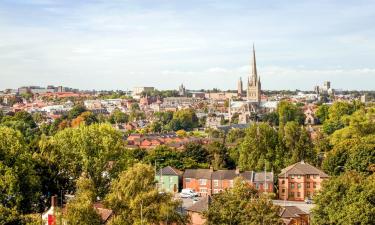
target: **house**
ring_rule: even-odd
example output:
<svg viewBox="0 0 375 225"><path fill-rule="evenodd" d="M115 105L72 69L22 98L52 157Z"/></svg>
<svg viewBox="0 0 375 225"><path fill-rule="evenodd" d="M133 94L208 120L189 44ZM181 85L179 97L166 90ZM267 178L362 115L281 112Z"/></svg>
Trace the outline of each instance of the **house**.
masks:
<svg viewBox="0 0 375 225"><path fill-rule="evenodd" d="M312 198L316 192L320 190L322 181L329 177L327 174L313 166L303 161L301 161L285 168L281 172L278 176L279 195L279 199L286 200L302 201L308 198Z"/></svg>
<svg viewBox="0 0 375 225"><path fill-rule="evenodd" d="M296 206L283 206L281 209L280 214L279 214L283 221L285 225L309 225L309 214L306 212L305 212Z"/></svg>
<svg viewBox="0 0 375 225"><path fill-rule="evenodd" d="M247 182L261 192L273 192L273 172L260 172L248 171L240 172L239 169L233 170L219 170L215 171L211 168L212 169L187 169L183 176L183 188L189 188L200 194L202 196L215 194L233 186L234 178L241 177Z"/></svg>
<svg viewBox="0 0 375 225"><path fill-rule="evenodd" d="M213 172L213 168L209 168L211 169L186 169L183 175L183 188L189 188L193 190L203 196L210 195L212 194L211 177L211 176Z"/></svg>
<svg viewBox="0 0 375 225"><path fill-rule="evenodd" d="M155 178L158 184L159 188L159 190L173 193L177 193L180 190L182 177L183 172L180 171L170 166L168 166L159 170L156 174Z"/></svg>
<svg viewBox="0 0 375 225"><path fill-rule="evenodd" d="M188 214L190 218L190 222L189 225L201 225L205 224L206 220L203 216L202 213L207 210L208 210L208 207L211 201L211 197L209 196L207 196L202 198L197 202L193 204L193 205L186 209L187 213Z"/></svg>

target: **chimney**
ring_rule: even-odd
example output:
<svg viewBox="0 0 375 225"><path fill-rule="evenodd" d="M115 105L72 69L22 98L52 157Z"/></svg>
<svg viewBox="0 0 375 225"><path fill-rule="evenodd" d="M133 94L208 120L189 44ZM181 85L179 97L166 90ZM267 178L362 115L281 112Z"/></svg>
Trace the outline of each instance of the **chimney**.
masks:
<svg viewBox="0 0 375 225"><path fill-rule="evenodd" d="M240 174L240 171L239 167L236 167L235 174L238 175Z"/></svg>
<svg viewBox="0 0 375 225"><path fill-rule="evenodd" d="M210 172L211 172L215 171L213 170L213 166L210 166Z"/></svg>
<svg viewBox="0 0 375 225"><path fill-rule="evenodd" d="M55 195L51 197L51 207L57 207L58 199L57 201L57 196Z"/></svg>
<svg viewBox="0 0 375 225"><path fill-rule="evenodd" d="M301 164L305 164L303 159L302 161L301 159Z"/></svg>

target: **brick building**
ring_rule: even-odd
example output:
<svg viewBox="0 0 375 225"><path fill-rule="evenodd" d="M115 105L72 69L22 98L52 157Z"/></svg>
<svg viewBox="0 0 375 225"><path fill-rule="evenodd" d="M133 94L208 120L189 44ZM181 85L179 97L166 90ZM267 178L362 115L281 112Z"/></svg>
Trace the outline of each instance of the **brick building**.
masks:
<svg viewBox="0 0 375 225"><path fill-rule="evenodd" d="M322 181L330 176L313 166L302 161L285 168L281 172L278 176L279 195L279 199L286 200L304 201L307 198L311 198L316 192L320 190Z"/></svg>

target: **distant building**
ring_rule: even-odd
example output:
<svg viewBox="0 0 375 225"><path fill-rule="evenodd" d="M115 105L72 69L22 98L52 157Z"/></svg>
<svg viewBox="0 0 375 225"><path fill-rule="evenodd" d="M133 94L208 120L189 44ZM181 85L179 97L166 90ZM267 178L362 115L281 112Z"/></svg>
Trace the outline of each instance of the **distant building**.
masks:
<svg viewBox="0 0 375 225"><path fill-rule="evenodd" d="M179 192L181 185L182 176L183 172L182 172L177 169L170 166L168 166L159 170L156 174L155 178L158 184L159 188L160 191L164 191L168 192L175 193Z"/></svg>
<svg viewBox="0 0 375 225"><path fill-rule="evenodd" d="M237 92L238 96L242 96L243 92L243 84L241 76L240 78L237 85Z"/></svg>
<svg viewBox="0 0 375 225"><path fill-rule="evenodd" d="M142 92L153 91L156 89L153 87L135 87L133 88L132 97L138 99L141 97Z"/></svg>
<svg viewBox="0 0 375 225"><path fill-rule="evenodd" d="M283 200L302 201L315 195L317 191L321 190L321 182L329 177L327 174L313 166L303 161L301 161L285 168L281 172L278 176L279 194L279 199Z"/></svg>
<svg viewBox="0 0 375 225"><path fill-rule="evenodd" d="M309 225L310 218L309 217L309 213L306 212L300 209L299 207L295 206L282 206L281 209L280 214L279 214L285 225Z"/></svg>
<svg viewBox="0 0 375 225"><path fill-rule="evenodd" d="M187 92L186 94L186 89L184 85L182 83L179 87L179 96L186 96Z"/></svg>
<svg viewBox="0 0 375 225"><path fill-rule="evenodd" d="M256 62L255 49L253 45L253 54L252 67L252 71L251 75L248 80L247 93L247 99L248 101L260 103L261 97L261 85L260 78L257 73Z"/></svg>

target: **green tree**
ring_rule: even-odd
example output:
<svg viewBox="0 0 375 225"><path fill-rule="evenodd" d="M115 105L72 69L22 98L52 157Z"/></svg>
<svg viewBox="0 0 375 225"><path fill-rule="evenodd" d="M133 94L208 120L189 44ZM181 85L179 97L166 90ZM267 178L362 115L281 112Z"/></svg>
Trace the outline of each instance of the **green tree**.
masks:
<svg viewBox="0 0 375 225"><path fill-rule="evenodd" d="M239 165L241 169L246 170L263 170L265 165L268 170L275 169L277 170L283 168L284 164L285 157L284 156L285 152L280 150L278 147L279 142L278 138L278 134L269 124L265 123L252 124L247 130L246 128L246 135L243 141L240 146L239 151Z"/></svg>
<svg viewBox="0 0 375 225"><path fill-rule="evenodd" d="M292 103L285 101L281 101L278 105L277 111L278 113L279 123L280 125L284 125L288 122L290 121L294 121L300 124L303 124L305 119L305 116L301 108L297 106Z"/></svg>
<svg viewBox="0 0 375 225"><path fill-rule="evenodd" d="M336 224L339 225L365 225L373 224L375 216L375 202L372 200L375 199L375 175L373 174L367 177L356 172L348 172L338 177L333 177L324 183L320 193L313 198L316 204L312 212L313 215L312 220L313 224L326 225Z"/></svg>
<svg viewBox="0 0 375 225"><path fill-rule="evenodd" d="M226 136L226 141L230 143L238 142L242 140L245 136L246 134L244 129L239 129L235 128L230 130L229 131Z"/></svg>
<svg viewBox="0 0 375 225"><path fill-rule="evenodd" d="M279 225L283 224L282 221L278 215L280 210L278 206L273 205L271 201L264 196L259 196L256 190L240 178L236 178L234 182L234 187L223 191L218 194L213 196L210 202L208 210L204 212L203 216L207 219L206 224L209 225L226 224L239 225L244 224L257 225L261 224L268 225Z"/></svg>
<svg viewBox="0 0 375 225"><path fill-rule="evenodd" d="M127 224L131 225L136 224L157 224L164 222L167 224L186 224L189 218L178 212L181 202L174 200L171 194L165 193L159 194L158 190L155 187L155 180L153 167L142 164L135 164L134 166L125 171L120 174L119 178L112 182L110 192L106 197L106 203L114 212L114 216L109 223L112 225L123 224Z"/></svg>
<svg viewBox="0 0 375 225"><path fill-rule="evenodd" d="M53 161L58 161L59 178L64 179L60 182L65 185L61 187L65 190L74 190L74 182L80 175L83 172L87 173L89 177L93 180L95 188L98 190L99 196L103 196L107 189L109 181L112 175L111 172L113 168L120 165L114 163L124 155L124 142L122 138L122 134L107 124L95 124L88 126L81 126L77 128L67 128L59 132L52 137L41 140L40 145L41 150Z"/></svg>
<svg viewBox="0 0 375 225"><path fill-rule="evenodd" d="M96 198L96 194L93 182L88 178L82 175L77 181L77 188L74 199L70 200L67 205L67 212L64 218L68 224L81 225L101 225L101 219L99 215L96 211L93 206Z"/></svg>
<svg viewBox="0 0 375 225"><path fill-rule="evenodd" d="M70 120L75 118L82 114L84 112L88 110L82 105L75 105L68 113L68 119L70 119Z"/></svg>
<svg viewBox="0 0 375 225"><path fill-rule="evenodd" d="M115 109L112 113L109 118L109 122L113 124L122 123L127 123L129 120L129 115L125 113L124 113L120 110L119 109Z"/></svg>
<svg viewBox="0 0 375 225"><path fill-rule="evenodd" d="M319 121L321 124L325 122L329 117L329 106L325 104L319 106L316 112L316 116L319 120Z"/></svg>
<svg viewBox="0 0 375 225"><path fill-rule="evenodd" d="M168 127L169 129L174 130L179 130L183 129L186 130L190 130L198 126L199 122L194 110L192 109L183 109L176 111L173 115L173 119L169 122Z"/></svg>

